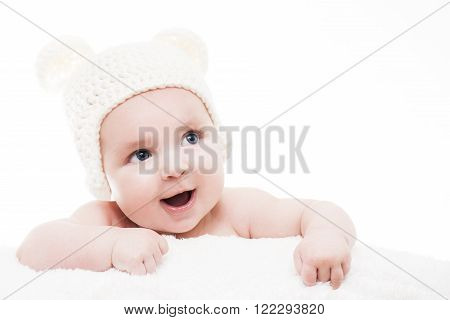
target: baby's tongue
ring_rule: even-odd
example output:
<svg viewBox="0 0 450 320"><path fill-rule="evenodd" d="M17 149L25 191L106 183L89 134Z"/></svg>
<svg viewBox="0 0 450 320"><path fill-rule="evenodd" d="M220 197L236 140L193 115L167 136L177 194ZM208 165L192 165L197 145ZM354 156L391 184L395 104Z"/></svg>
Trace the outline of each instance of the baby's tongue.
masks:
<svg viewBox="0 0 450 320"><path fill-rule="evenodd" d="M168 204L175 207L184 205L185 204L189 201L190 195L188 191L181 193L169 198L162 200L164 201Z"/></svg>

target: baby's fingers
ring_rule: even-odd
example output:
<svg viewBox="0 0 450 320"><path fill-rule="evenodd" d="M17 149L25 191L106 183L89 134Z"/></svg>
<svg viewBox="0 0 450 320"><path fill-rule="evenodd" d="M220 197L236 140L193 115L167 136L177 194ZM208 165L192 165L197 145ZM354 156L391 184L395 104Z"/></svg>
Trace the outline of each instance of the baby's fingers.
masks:
<svg viewBox="0 0 450 320"><path fill-rule="evenodd" d="M348 272L350 268L351 260L351 256L348 256L342 263L342 267L344 275L345 276Z"/></svg>
<svg viewBox="0 0 450 320"><path fill-rule="evenodd" d="M144 260L145 270L146 268L146 273L151 273L156 272L156 263L152 255Z"/></svg>
<svg viewBox="0 0 450 320"><path fill-rule="evenodd" d="M344 276L342 268L340 264L332 267L331 274L331 287L332 285L333 289L337 289L341 284L341 283L343 280Z"/></svg>
<svg viewBox="0 0 450 320"><path fill-rule="evenodd" d="M327 282L330 280L331 268L326 266L323 266L318 268L318 280L322 282Z"/></svg>
<svg viewBox="0 0 450 320"><path fill-rule="evenodd" d="M153 253L154 261L155 259L156 264L160 264L162 260L162 254L160 250L158 249L156 249Z"/></svg>
<svg viewBox="0 0 450 320"><path fill-rule="evenodd" d="M158 243L160 250L162 254L166 254L167 253L169 249L167 241L163 236L159 236L158 239Z"/></svg>
<svg viewBox="0 0 450 320"><path fill-rule="evenodd" d="M316 267L313 266L306 263L303 263L301 273L302 278L305 285L310 286L315 285L317 280L317 271Z"/></svg>
<svg viewBox="0 0 450 320"><path fill-rule="evenodd" d="M293 258L295 267L299 275L301 275L302 265L302 260L299 253L299 247L297 247L294 251Z"/></svg>
<svg viewBox="0 0 450 320"><path fill-rule="evenodd" d="M143 262L139 262L137 263L133 263L128 270L129 273L133 275L145 275L146 273L146 268Z"/></svg>

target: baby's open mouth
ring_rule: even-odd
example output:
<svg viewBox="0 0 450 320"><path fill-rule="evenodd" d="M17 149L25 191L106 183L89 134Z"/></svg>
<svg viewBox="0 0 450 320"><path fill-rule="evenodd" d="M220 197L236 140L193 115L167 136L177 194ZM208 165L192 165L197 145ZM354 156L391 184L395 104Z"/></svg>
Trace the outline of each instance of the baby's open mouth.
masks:
<svg viewBox="0 0 450 320"><path fill-rule="evenodd" d="M189 190L191 191L186 191L178 194L169 198L163 199L160 200L171 206L176 207L182 206L188 203L191 198L193 191L194 190Z"/></svg>

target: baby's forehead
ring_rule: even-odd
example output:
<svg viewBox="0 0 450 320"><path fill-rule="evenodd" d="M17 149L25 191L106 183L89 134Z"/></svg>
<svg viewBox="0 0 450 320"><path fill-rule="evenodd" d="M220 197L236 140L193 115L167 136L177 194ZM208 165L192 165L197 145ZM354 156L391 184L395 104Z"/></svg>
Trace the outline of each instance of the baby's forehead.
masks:
<svg viewBox="0 0 450 320"><path fill-rule="evenodd" d="M151 126L158 129L166 127L175 128L185 126L192 126L207 125L208 123L209 116L203 106L204 105L194 105L185 103L181 104L174 104L170 106L160 104L154 105L145 101L142 103L131 105L122 105L117 107L104 122L110 122L115 123L120 126L122 130L144 126Z"/></svg>
<svg viewBox="0 0 450 320"><path fill-rule="evenodd" d="M142 131L162 132L165 130L169 132L182 130L190 128L197 129L213 125L212 121L202 101L193 93L183 89L173 90L171 88L166 90L147 92L133 97L115 107L104 119L101 126L101 141L111 137L113 141L122 140L120 136L127 135L137 135Z"/></svg>
<svg viewBox="0 0 450 320"><path fill-rule="evenodd" d="M210 117L203 102L194 94L187 90L176 88L167 88L163 90L154 90L136 95L115 107L106 117L104 122L111 120L119 122L124 121L130 121L135 118L142 119L158 123L169 123L175 120L182 124L182 123L202 121Z"/></svg>

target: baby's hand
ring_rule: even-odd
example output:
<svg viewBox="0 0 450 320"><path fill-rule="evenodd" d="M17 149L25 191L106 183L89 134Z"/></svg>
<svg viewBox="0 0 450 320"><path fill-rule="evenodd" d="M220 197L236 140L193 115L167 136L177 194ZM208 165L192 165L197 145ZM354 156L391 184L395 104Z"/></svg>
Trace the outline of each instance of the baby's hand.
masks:
<svg viewBox="0 0 450 320"><path fill-rule="evenodd" d="M343 235L329 230L316 230L307 234L294 250L294 263L298 273L302 276L305 285L310 286L315 285L317 280L324 282L331 280L331 285L334 290L338 288L349 270L351 261L350 248L346 240Z"/></svg>
<svg viewBox="0 0 450 320"><path fill-rule="evenodd" d="M168 253L168 245L166 239L153 230L142 228L122 228L117 230L118 234L115 242L112 248L111 260L114 267L121 271L125 271L131 274L143 275L147 273L151 273L156 271L156 264L162 260L162 255Z"/></svg>

